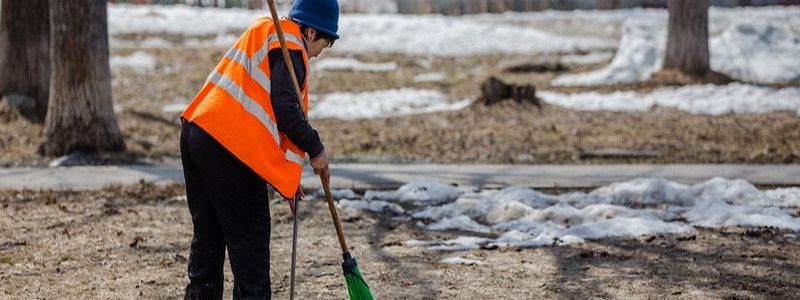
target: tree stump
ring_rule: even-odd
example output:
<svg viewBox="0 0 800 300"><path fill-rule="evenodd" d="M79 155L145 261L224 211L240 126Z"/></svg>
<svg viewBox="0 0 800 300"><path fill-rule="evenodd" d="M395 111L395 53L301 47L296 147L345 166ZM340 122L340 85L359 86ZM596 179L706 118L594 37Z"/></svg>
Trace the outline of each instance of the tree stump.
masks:
<svg viewBox="0 0 800 300"><path fill-rule="evenodd" d="M478 100L485 105L492 105L508 99L514 100L518 103L529 103L534 105L541 110L542 106L541 100L536 97L536 88L532 85L520 85L508 84L493 76L487 79L481 86L482 97Z"/></svg>

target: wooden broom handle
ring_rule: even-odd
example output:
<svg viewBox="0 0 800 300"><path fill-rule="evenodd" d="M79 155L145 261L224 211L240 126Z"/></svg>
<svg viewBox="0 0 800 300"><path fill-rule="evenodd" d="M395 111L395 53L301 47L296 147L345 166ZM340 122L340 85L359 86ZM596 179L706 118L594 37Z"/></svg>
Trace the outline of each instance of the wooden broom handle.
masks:
<svg viewBox="0 0 800 300"><path fill-rule="evenodd" d="M328 183L324 179L320 173L320 179L321 179L326 198L332 218L333 219L336 231L343 253L348 252L348 250L338 215L335 205L332 198L330 189Z"/></svg>
<svg viewBox="0 0 800 300"><path fill-rule="evenodd" d="M294 69L292 62L290 58L287 46L284 38L284 34L278 18L277 12L273 0L268 0L268 4L272 17L274 25L276 29L283 56L293 83L299 105L300 105L301 111L304 115L307 110L302 100L302 91L299 85Z"/></svg>
<svg viewBox="0 0 800 300"><path fill-rule="evenodd" d="M298 98L298 102L303 110L307 110L304 105L301 99L302 91L298 83L286 44L281 26L273 0L268 0L268 4L270 9L273 21L275 25L281 48L282 53L291 77ZM326 196L326 198L340 244L343 253L348 251L342 228L339 219L338 214L333 201L328 183L320 176Z"/></svg>

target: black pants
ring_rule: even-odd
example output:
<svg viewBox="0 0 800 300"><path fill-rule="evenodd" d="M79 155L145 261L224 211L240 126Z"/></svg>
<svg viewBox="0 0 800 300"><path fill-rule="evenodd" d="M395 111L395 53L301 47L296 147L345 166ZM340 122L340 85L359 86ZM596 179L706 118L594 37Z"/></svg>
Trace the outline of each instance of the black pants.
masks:
<svg viewBox="0 0 800 300"><path fill-rule="evenodd" d="M226 246L234 278L233 299L271 299L269 268L270 215L269 211L267 183L228 151L214 139L195 124L187 123L182 128L180 145L189 209L192 219L194 236L192 240L188 268L189 283L186 288L185 299L221 299L223 291L223 268Z"/></svg>

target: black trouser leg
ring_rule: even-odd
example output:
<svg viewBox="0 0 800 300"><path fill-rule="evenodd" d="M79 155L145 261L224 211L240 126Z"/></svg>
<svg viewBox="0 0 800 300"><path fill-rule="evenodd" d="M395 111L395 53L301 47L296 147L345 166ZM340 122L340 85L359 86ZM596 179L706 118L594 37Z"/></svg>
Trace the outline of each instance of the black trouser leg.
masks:
<svg viewBox="0 0 800 300"><path fill-rule="evenodd" d="M267 183L207 134L194 124L188 124L183 126L188 133L187 143L188 153L202 176L202 187L211 203L215 213L217 227L221 229L228 252L234 277L233 299L271 299L271 292L269 281L269 254L270 220ZM202 222L202 220L194 221L193 213L193 223Z"/></svg>
<svg viewBox="0 0 800 300"><path fill-rule="evenodd" d="M223 293L224 275L223 270L225 247L223 232L212 202L203 184L203 178L189 150L189 130L185 125L181 133L180 147L187 194L187 201L193 224L193 231L188 268L188 275L190 282L186 287L185 299L221 299Z"/></svg>

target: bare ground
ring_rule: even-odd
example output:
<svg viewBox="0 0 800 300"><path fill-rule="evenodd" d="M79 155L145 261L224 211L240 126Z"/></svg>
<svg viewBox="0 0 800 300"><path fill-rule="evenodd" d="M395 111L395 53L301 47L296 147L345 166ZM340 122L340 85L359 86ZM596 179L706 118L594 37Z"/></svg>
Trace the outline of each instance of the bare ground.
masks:
<svg viewBox="0 0 800 300"><path fill-rule="evenodd" d="M770 228L740 229L702 229L690 236L645 236L634 239L608 239L572 246L519 249L486 249L458 252L437 252L400 244L409 239L424 240L455 237L459 232L432 232L419 230L411 223L391 220L392 215L340 211L353 254L359 259L361 269L378 299L790 299L800 297L800 240ZM191 224L181 185L162 187L144 184L128 187L113 187L98 191L0 191L0 298L135 298L158 299L180 298L187 280L185 274L191 231ZM318 200L305 201L301 217L298 269L298 299L346 299L346 292L338 261L341 257L325 203ZM273 199L271 209L273 229L271 275L275 299L287 298L291 233L291 220L286 203ZM454 256L481 260L483 265L471 266L442 264L440 260ZM226 271L226 298L230 298L231 274Z"/></svg>

